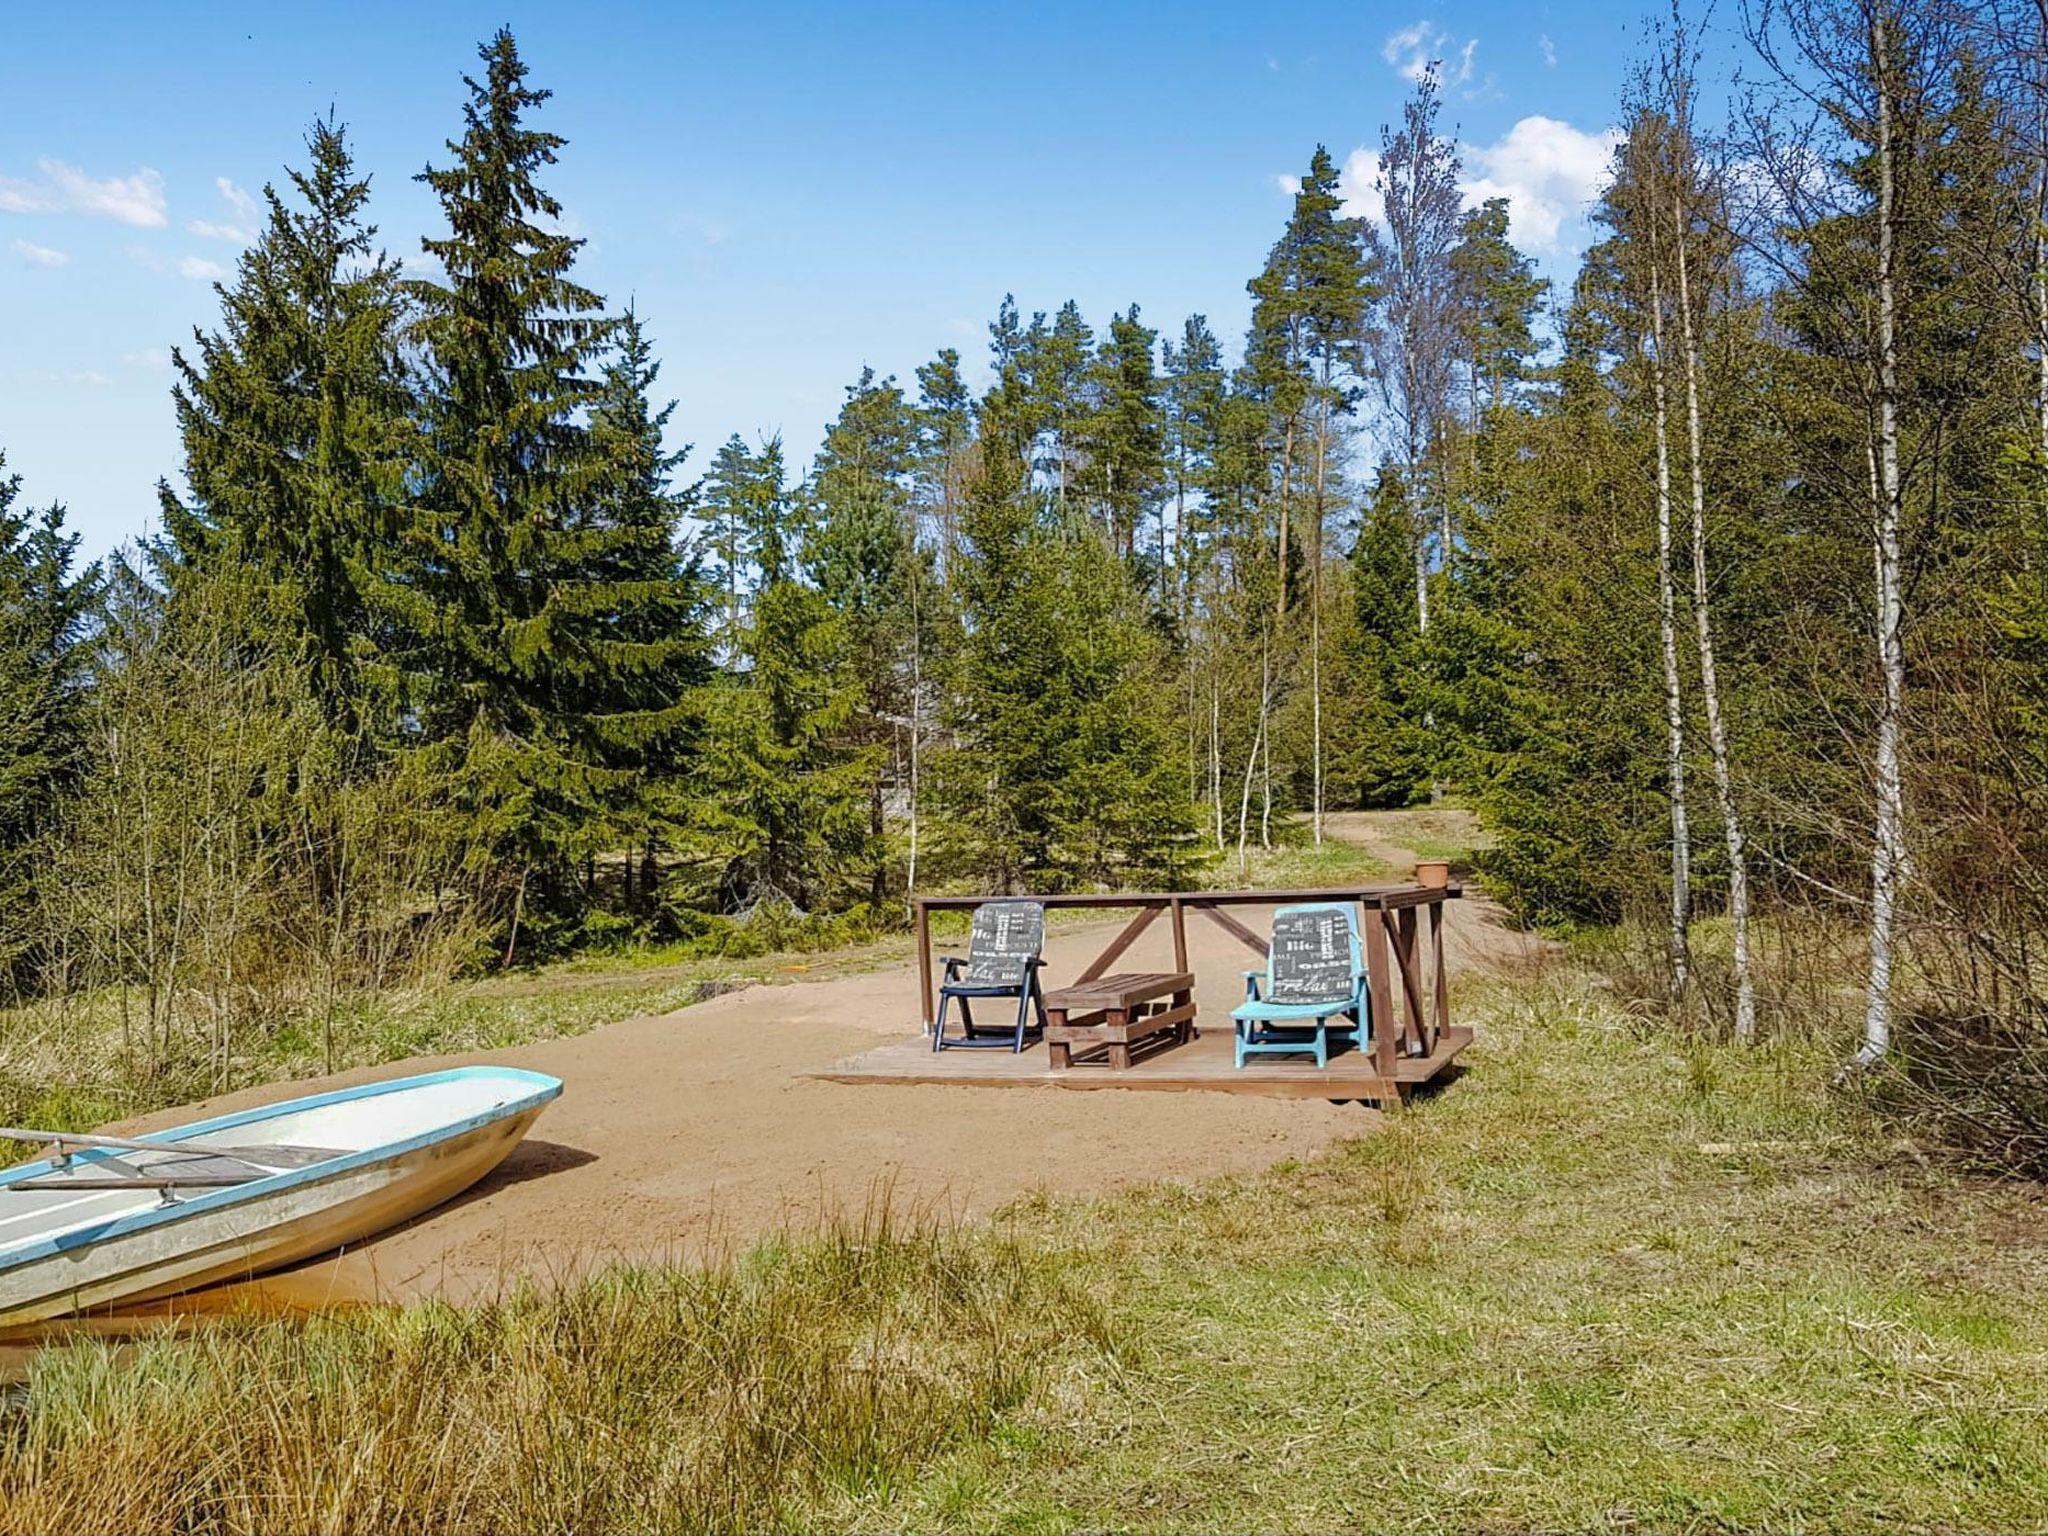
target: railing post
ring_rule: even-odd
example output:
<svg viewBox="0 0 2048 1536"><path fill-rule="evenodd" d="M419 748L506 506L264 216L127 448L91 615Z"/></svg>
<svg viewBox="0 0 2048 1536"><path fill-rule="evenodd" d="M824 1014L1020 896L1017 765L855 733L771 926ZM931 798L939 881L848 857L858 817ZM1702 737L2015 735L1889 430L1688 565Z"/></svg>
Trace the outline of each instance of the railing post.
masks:
<svg viewBox="0 0 2048 1536"><path fill-rule="evenodd" d="M1424 1054L1422 1007L1416 949L1416 925L1413 907L1403 907L1389 914L1390 939L1401 980L1401 1000L1403 1012L1403 1043L1410 1054Z"/></svg>
<svg viewBox="0 0 2048 1536"><path fill-rule="evenodd" d="M1393 1003L1388 974L1389 950L1385 910L1376 903L1362 903L1366 957L1374 1033L1374 1051L1377 1070L1391 1090L1395 1081L1396 1061L1395 1041L1398 1029L1393 1016Z"/></svg>
<svg viewBox="0 0 2048 1536"><path fill-rule="evenodd" d="M1429 921L1433 963L1433 997L1436 1035L1438 1040L1449 1027L1449 1013L1446 965L1443 935L1444 911L1444 897L1440 892L1429 906ZM1437 1046L1434 1038L1431 1043L1432 1054Z"/></svg>
<svg viewBox="0 0 2048 1536"><path fill-rule="evenodd" d="M934 985L929 923L929 910L924 898L914 898L914 931L918 957L919 977L924 1029L928 1032L932 1027L934 1015Z"/></svg>

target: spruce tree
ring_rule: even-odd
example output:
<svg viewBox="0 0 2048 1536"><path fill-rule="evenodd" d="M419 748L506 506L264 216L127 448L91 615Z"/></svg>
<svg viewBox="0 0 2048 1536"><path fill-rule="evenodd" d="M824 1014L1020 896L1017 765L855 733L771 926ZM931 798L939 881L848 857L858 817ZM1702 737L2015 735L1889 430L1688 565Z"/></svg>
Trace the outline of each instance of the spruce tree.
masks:
<svg viewBox="0 0 2048 1536"><path fill-rule="evenodd" d="M676 403L653 404L659 369L640 317L628 310L589 420L599 454L611 471L581 514L584 529L594 536L587 580L602 584L615 602L608 632L618 668L618 714L609 722L613 735L607 760L632 770L631 780L614 783L609 803L627 839L626 890L633 887L632 845L638 843L649 879L642 896L650 895L659 822L675 818L678 799L689 794L700 722L694 695L711 678L710 593L682 529L692 498L673 483L690 450L667 448L666 433Z"/></svg>
<svg viewBox="0 0 2048 1536"><path fill-rule="evenodd" d="M25 918L36 897L36 838L47 829L77 763L79 723L77 716L89 613L99 581L98 566L76 567L77 535L65 533L63 507L19 508L21 477L5 473L5 454L0 452L0 980L21 984L32 928Z"/></svg>
<svg viewBox="0 0 2048 1536"><path fill-rule="evenodd" d="M254 575L263 595L257 611L287 654L303 663L330 722L347 727L369 723L362 667L379 656L369 600L393 574L411 403L399 357L398 267L374 248L375 227L364 221L370 181L356 172L343 127L331 118L315 122L307 136L308 167L287 172L296 204L265 186L265 227L241 257L233 285L216 285L224 313L217 332L194 332L194 353L174 352L175 402L192 502L187 506L165 491L165 537L158 548L158 568L175 588L179 572L224 562Z"/></svg>
<svg viewBox="0 0 2048 1536"><path fill-rule="evenodd" d="M526 121L550 94L530 86L511 33L502 30L480 49L484 79L469 78L464 135L448 144L452 162L420 175L439 200L448 233L423 243L446 277L410 283L426 370L411 571L396 608L415 641L410 670L418 726L449 752L459 792L491 861L490 890L517 930L522 914L573 912L585 894L575 874L603 844L617 807L637 783L636 762L650 740L682 726L687 702L671 692L698 645L687 627L663 635L661 621L689 611L695 595L680 572L649 573L647 509L618 517L620 489L648 473L647 435L603 430L591 415L605 400L604 360L620 326L572 275L580 240L559 231L560 205L537 181L564 141Z"/></svg>

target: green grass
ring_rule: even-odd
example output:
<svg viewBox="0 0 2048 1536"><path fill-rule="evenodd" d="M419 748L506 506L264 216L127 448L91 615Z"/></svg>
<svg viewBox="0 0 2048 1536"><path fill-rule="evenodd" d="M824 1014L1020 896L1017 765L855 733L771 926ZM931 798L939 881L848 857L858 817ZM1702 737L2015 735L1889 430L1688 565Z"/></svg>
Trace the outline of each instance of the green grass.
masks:
<svg viewBox="0 0 2048 1536"><path fill-rule="evenodd" d="M2039 1528L2048 1518L2048 1230L2034 1190L1963 1185L1887 1148L1856 1107L1827 1095L1828 1049L1809 1042L1745 1054L1729 1046L1685 1051L1631 1030L1597 994L1574 982L1492 999L1466 1074L1434 1099L1329 1157L1261 1179L1136 1195L1104 1209L1043 1212L1084 1275L1134 1298L1122 1317L1143 1351L1097 1398L1076 1442L1108 1444L989 1499L1002 1522L1035 1510L1073 1527L1324 1528Z"/></svg>
<svg viewBox="0 0 2048 1536"><path fill-rule="evenodd" d="M605 1285L504 1307L210 1329L124 1354L93 1344L46 1352L0 1438L0 1507L33 1494L16 1526L164 1526L105 1501L127 1460L205 1482L194 1527L309 1529L338 1507L443 1528L678 1529L710 1524L858 1529L2040 1529L2048 1520L2048 1227L2034 1187L1968 1182L1943 1172L1826 1086L1836 1047L1806 1038L1758 1050L1683 1044L1633 1025L1583 972L1563 970L1460 1001L1482 1031L1459 1080L1323 1155L1250 1177L1086 1199L1032 1198L985 1227L910 1238L786 1240L723 1273L808 1277L747 1304L695 1272L632 1279L656 1300L622 1307ZM792 1382L811 1381L802 1422L857 1425L747 1471L703 1448L750 1444ZM468 1429L495 1416L509 1445L471 1446ZM404 1343L438 1332L467 1342L447 1356ZM762 1328L797 1342L747 1354L738 1343ZM319 1477L348 1492L349 1504L308 1502ZM817 1383L830 1380L877 1406L856 1412ZM648 1356L729 1363L654 1372ZM729 1299L679 1311L664 1291ZM706 1480L732 1479L733 1502L707 1502ZM503 1490L461 1472L473 1463L512 1480Z"/></svg>

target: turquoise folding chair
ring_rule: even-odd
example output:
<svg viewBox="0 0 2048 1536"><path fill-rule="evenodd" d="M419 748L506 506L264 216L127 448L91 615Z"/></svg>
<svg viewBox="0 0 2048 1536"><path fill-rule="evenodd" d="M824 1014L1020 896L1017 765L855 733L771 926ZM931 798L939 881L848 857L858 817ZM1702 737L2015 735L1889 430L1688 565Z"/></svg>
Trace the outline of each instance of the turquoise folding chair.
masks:
<svg viewBox="0 0 2048 1536"><path fill-rule="evenodd" d="M1319 1068L1327 1067L1331 1028L1352 1033L1357 1049L1365 1050L1371 1031L1366 973L1355 914L1347 903L1315 903L1280 908L1275 912L1267 970L1245 972L1247 999L1232 1014L1235 1026L1235 1065L1241 1069L1249 1055L1312 1053Z"/></svg>

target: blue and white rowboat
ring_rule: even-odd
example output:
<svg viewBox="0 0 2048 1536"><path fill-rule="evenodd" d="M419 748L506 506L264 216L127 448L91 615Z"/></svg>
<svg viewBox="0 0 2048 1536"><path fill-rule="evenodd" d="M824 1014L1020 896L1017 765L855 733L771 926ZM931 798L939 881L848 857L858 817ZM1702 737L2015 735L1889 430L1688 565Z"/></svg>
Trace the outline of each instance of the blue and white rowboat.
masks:
<svg viewBox="0 0 2048 1536"><path fill-rule="evenodd" d="M0 1130L0 1137L51 1143L52 1156L0 1171L0 1328L15 1328L99 1307L159 1298L222 1280L246 1277L344 1246L390 1228L458 1194L501 1163L563 1086L556 1077L512 1068L481 1065L328 1092L128 1138Z"/></svg>

